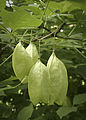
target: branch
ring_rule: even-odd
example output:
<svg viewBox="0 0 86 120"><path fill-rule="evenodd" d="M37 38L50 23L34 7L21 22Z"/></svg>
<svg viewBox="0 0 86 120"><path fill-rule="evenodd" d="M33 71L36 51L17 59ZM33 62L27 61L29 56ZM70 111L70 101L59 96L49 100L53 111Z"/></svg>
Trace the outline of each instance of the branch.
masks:
<svg viewBox="0 0 86 120"><path fill-rule="evenodd" d="M53 34L53 36L57 35L60 31L66 24L67 23L62 22L64 23L62 23L59 25L55 34ZM37 28L41 29L42 29L42 28L49 32L50 33L52 33L49 29L43 26L43 24Z"/></svg>
<svg viewBox="0 0 86 120"><path fill-rule="evenodd" d="M7 51L5 50L11 48L13 51L13 47L7 43L5 43L6 45L2 48L0 50L0 57L2 53L3 54L4 51Z"/></svg>
<svg viewBox="0 0 86 120"><path fill-rule="evenodd" d="M0 65L0 67L12 57L13 53L11 55L6 58L7 59L3 61Z"/></svg>
<svg viewBox="0 0 86 120"><path fill-rule="evenodd" d="M60 31L66 24L67 23L62 23L58 28L58 32L57 30L56 35L60 32Z"/></svg>
<svg viewBox="0 0 86 120"><path fill-rule="evenodd" d="M57 29L56 29L52 32L47 28L42 25L37 28L41 29L42 28L48 31L49 33L49 34L42 37L42 36L39 37L32 40L34 42L38 40L39 38L41 40L46 38L49 37L56 37L58 35L56 34L60 32L60 31L64 26L65 25L67 24L65 23L61 23Z"/></svg>
<svg viewBox="0 0 86 120"><path fill-rule="evenodd" d="M0 25L3 29L3 30L9 34L14 40L15 38L15 37L13 33L12 34L12 30L11 33L4 25L0 24Z"/></svg>
<svg viewBox="0 0 86 120"><path fill-rule="evenodd" d="M32 40L32 42L34 42L38 40L42 40L49 37L55 37L52 35L56 32L54 31L49 34L45 36L39 36L39 37ZM63 37L58 35L54 36L60 38L64 39L77 40L82 41L86 41L85 39L74 38L68 37Z"/></svg>
<svg viewBox="0 0 86 120"><path fill-rule="evenodd" d="M64 26L68 24L65 23L61 23L63 24L60 24L58 28L52 32L47 28L45 27L43 27L43 25L38 28L42 28L49 32L50 34L43 36L39 36L39 37L32 40L34 42L39 39L42 40L48 37L56 37L64 39L77 40L82 41L80 40L85 41L84 39L74 38L68 37L64 37L57 35Z"/></svg>

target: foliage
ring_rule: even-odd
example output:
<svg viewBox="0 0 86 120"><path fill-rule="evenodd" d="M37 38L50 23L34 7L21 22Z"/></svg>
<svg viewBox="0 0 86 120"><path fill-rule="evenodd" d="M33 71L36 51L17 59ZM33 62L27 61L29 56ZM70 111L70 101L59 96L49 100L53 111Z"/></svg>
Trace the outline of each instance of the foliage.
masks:
<svg viewBox="0 0 86 120"><path fill-rule="evenodd" d="M0 0L0 120L16 120L14 119L22 120L61 120L59 119L66 120L86 120L86 6L86 0L30 0ZM54 48L56 56L65 64L68 74L68 88L67 97L65 98L63 106L55 104L51 105L37 104L37 106L32 105L28 93L28 86L26 82L26 84L22 84L15 75L13 71L12 65L12 61L11 57L15 47L19 42L20 40L25 49L27 48L29 43L32 42L36 45L38 50L40 54L40 59L43 64L47 65L47 62ZM22 68L17 68L20 69Z"/></svg>

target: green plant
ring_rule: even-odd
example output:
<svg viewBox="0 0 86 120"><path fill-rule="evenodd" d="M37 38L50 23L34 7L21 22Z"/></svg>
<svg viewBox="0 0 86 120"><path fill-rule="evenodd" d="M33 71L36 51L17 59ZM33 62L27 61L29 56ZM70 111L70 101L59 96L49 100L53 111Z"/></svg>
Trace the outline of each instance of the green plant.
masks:
<svg viewBox="0 0 86 120"><path fill-rule="evenodd" d="M12 0L11 2L7 0L0 0L0 120L16 120L14 119L22 120L61 120L59 119L66 120L86 120L86 6L86 1L84 0L46 0ZM41 64L42 66L44 63L44 68L46 68L47 62L52 53L53 49L55 50L55 54L59 60L63 62L66 67L68 74L68 88L67 95L63 101L63 105L59 105L55 103L53 105L49 105L41 103L35 106L31 104L30 97L28 94L28 87L27 82L22 85L22 78L28 79L27 74L25 72L25 70L28 71L28 63L26 66L27 70L25 69L23 72L24 74L18 73L21 74L16 77L12 67L12 60L11 58L15 50L15 46L19 44L20 40L22 43L22 47L26 55L27 56L26 49L30 43L35 44L39 52L39 55L36 59L40 58ZM64 92L66 95L66 89ZM53 99L51 102L55 102ZM22 69L17 68L21 71ZM31 69L35 66L33 65ZM66 88L67 90L67 85ZM59 97L60 99L60 94Z"/></svg>

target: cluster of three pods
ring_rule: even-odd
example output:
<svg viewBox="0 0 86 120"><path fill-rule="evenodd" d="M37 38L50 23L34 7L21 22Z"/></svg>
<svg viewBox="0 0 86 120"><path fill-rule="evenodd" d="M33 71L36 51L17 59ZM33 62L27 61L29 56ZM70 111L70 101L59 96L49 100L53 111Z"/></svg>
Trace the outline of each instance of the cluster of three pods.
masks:
<svg viewBox="0 0 86 120"><path fill-rule="evenodd" d="M63 63L56 57L54 52L53 52L48 61L47 66L46 66L38 59L39 57L37 49L35 45L31 42L27 48L25 49L22 45L20 41L16 46L13 53L12 60L12 64L14 72L17 77L22 83L27 83L28 81L28 90L31 102L35 105L39 103L44 103L49 105L53 105L55 103L59 105L62 105L66 97L68 85L67 71Z"/></svg>

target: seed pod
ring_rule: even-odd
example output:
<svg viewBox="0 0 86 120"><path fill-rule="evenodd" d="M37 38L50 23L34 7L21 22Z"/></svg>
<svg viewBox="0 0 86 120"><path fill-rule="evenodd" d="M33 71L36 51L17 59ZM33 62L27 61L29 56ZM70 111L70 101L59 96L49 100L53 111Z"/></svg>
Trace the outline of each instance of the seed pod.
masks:
<svg viewBox="0 0 86 120"><path fill-rule="evenodd" d="M24 79L26 79L23 83L26 83L27 81L26 76L28 75L30 70L32 66L32 62L30 57L23 46L22 46L20 42L19 42L15 48L13 53L12 60L12 64L14 72L19 80L22 81Z"/></svg>
<svg viewBox="0 0 86 120"><path fill-rule="evenodd" d="M39 58L37 49L35 45L34 45L31 41L29 45L26 49L27 53L28 53L32 60L33 65L37 62L38 58Z"/></svg>
<svg viewBox="0 0 86 120"><path fill-rule="evenodd" d="M63 104L63 100L65 99L67 93L68 83L67 72L65 67L63 63L56 57L54 52L53 52L49 59L47 65L47 69L48 67L50 77L49 84L49 97L50 95L49 100L49 104L54 104L54 102L58 104L58 105L62 105Z"/></svg>
<svg viewBox="0 0 86 120"><path fill-rule="evenodd" d="M34 105L38 104L39 103L48 103L49 99L48 86L48 80L49 82L48 78L49 80L48 76L49 78L48 71L48 70L46 66L42 63L41 62L39 59L37 62L32 68L29 74L28 81L28 90L30 98L30 99Z"/></svg>

